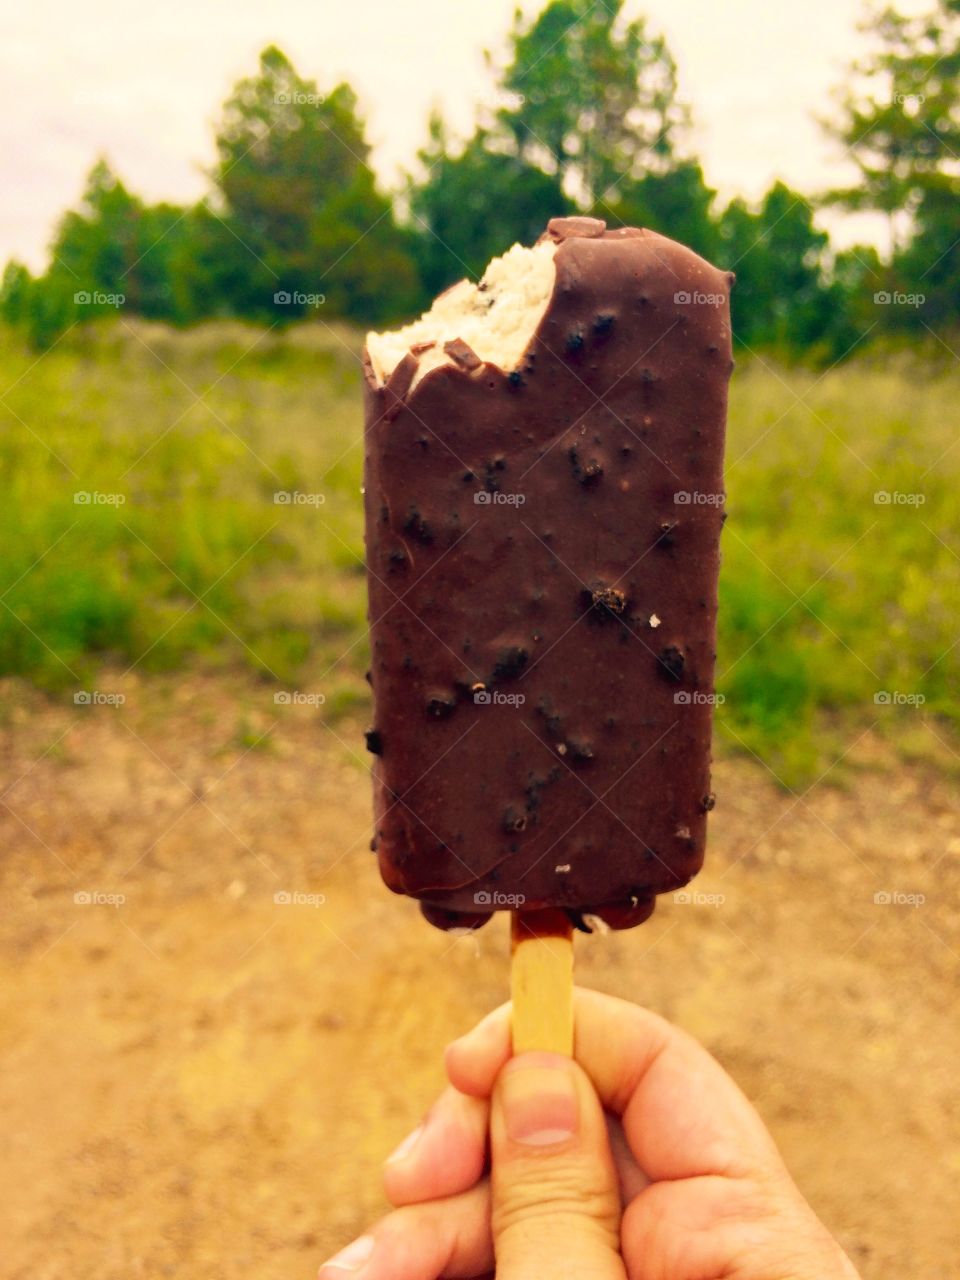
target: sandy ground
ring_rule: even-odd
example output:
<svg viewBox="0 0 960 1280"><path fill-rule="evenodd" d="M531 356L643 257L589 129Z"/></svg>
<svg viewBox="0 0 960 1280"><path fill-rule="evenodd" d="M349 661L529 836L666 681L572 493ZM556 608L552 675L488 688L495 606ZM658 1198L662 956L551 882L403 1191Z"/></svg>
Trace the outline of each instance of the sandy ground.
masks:
<svg viewBox="0 0 960 1280"><path fill-rule="evenodd" d="M125 705L77 707L19 695L0 739L3 767L0 957L0 1272L11 1280L155 1277L312 1277L319 1262L382 1209L378 1163L417 1121L441 1084L440 1048L503 998L508 978L505 922L457 942L423 924L414 906L381 888L369 850L367 779L355 751L359 725L326 730L309 707L275 708L267 690L201 680L125 684ZM955 1192L960 1170L956 996L960 965L960 813L954 788L934 775L890 767L878 745L864 738L845 760L845 787L821 786L802 798L778 789L758 765L736 760L718 765L709 865L695 889L724 901L665 902L648 925L627 935L578 940L580 982L647 1003L702 1037L758 1104L803 1189L869 1279L945 1280L957 1274ZM875 902L875 894L926 895L923 903ZM323 900L275 902L275 894L323 895Z"/></svg>

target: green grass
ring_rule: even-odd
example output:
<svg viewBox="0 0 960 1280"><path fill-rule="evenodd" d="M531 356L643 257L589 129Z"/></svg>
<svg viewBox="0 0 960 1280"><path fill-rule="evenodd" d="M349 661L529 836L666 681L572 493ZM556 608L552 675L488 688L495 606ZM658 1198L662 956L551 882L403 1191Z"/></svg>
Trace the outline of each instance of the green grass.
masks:
<svg viewBox="0 0 960 1280"><path fill-rule="evenodd" d="M0 357L0 385L11 388L0 402L0 464L10 481L0 520L4 556L0 574L0 672L26 675L43 686L61 689L85 685L96 666L108 661L148 671L172 670L187 661L244 662L284 685L329 668L362 631L364 600L358 399L358 335L339 327L307 326L282 336L235 324L210 325L187 334L141 323L119 323L72 334L39 360L11 342ZM327 684L335 704L361 683L366 646L361 636L346 664L335 665ZM276 504L278 491L321 495L322 505ZM108 495L110 502L77 504L77 493Z"/></svg>
<svg viewBox="0 0 960 1280"><path fill-rule="evenodd" d="M11 338L0 355L0 459L8 489L0 513L0 670L58 690L86 686L105 663L149 671L243 663L280 686L324 689L328 716L362 709L366 699L359 398L358 334L314 323L280 333L225 322L182 333L138 321L76 329L39 360ZM847 365L824 375L749 362L733 381L719 658L721 739L760 756L790 785L815 778L861 729L873 725L913 741L921 718L948 733L960 674L960 564L957 534L960 455L955 424L960 375L927 369L902 355L897 362ZM879 691L926 698L922 711L875 704ZM323 495L319 505L276 504L276 491ZM875 503L879 491L923 495L923 505ZM123 503L76 503L77 492L123 496Z"/></svg>
<svg viewBox="0 0 960 1280"><path fill-rule="evenodd" d="M896 733L925 714L949 722L956 720L960 648L960 563L958 542L960 461L955 408L960 382L956 372L927 372L902 357L899 366L852 364L826 374L771 369L756 360L734 378L727 474L729 520L724 535L718 687L727 697L719 718L721 734L762 756L788 782L806 781L828 765L853 727L875 726ZM876 704L875 696L923 696L922 708ZM875 501L878 493L921 495L922 504Z"/></svg>

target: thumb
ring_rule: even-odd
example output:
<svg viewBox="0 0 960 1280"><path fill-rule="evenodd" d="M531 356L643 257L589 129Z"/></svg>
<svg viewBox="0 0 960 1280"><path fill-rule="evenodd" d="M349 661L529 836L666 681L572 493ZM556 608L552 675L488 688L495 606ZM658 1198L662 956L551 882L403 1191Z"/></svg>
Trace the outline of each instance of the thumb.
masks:
<svg viewBox="0 0 960 1280"><path fill-rule="evenodd" d="M621 1202L602 1107L587 1076L575 1062L557 1054L524 1053L508 1061L496 1081L491 1105L492 1219L498 1280L565 1280L624 1280L626 1274L619 1252Z"/></svg>

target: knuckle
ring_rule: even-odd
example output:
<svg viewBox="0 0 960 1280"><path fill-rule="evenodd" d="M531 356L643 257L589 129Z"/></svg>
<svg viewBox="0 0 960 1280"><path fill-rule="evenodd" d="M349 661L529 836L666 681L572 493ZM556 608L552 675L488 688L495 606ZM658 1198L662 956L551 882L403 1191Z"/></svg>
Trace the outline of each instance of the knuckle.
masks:
<svg viewBox="0 0 960 1280"><path fill-rule="evenodd" d="M544 1236L564 1238L575 1228L582 1229L584 1223L590 1224L602 1236L609 1236L615 1245L619 1235L619 1203L614 1191L586 1169L571 1162L554 1161L549 1168L534 1166L519 1176L495 1179L493 1211L493 1229L498 1238L509 1234L521 1226L527 1230L534 1221L543 1229Z"/></svg>
<svg viewBox="0 0 960 1280"><path fill-rule="evenodd" d="M598 1221L591 1217L575 1217L573 1209L563 1211L545 1212L532 1219L519 1219L493 1233L498 1264L503 1264L503 1277L525 1274L516 1264L534 1262L537 1269L529 1274L541 1280L548 1276L553 1280L575 1276L580 1280L593 1273L586 1268L587 1259L594 1268L600 1260L620 1257L620 1239L617 1225Z"/></svg>
<svg viewBox="0 0 960 1280"><path fill-rule="evenodd" d="M771 1277L780 1280L839 1280L856 1275L843 1251L795 1188L782 1182L767 1183L758 1179L740 1199L733 1237L739 1243L734 1257L745 1266L763 1256L769 1263Z"/></svg>

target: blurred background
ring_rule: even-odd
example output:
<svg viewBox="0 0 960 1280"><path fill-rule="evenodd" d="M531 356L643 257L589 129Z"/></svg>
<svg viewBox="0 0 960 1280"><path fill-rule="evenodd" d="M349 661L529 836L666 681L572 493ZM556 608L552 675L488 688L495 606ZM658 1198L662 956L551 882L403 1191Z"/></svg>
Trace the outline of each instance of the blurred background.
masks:
<svg viewBox="0 0 960 1280"><path fill-rule="evenodd" d="M460 1L167 5L140 14L107 0L76 9L42 0L13 17L1 51L0 454L6 479L0 569L2 919L0 923L0 1207L10 1277L304 1275L382 1207L376 1167L440 1088L439 1048L504 996L508 964L502 921L465 940L438 934L380 885L368 847L370 817L362 732L368 721L361 503L360 353L364 330L411 319L442 289L568 211L665 232L737 275L718 676L716 808L707 867L691 896L663 903L648 926L580 946L582 981L652 1005L703 1038L757 1102L805 1190L866 1276L947 1276L953 1263L950 1185L960 1170L960 1120L949 1081L960 1046L953 1008L960 958L957 690L960 673L960 370L960 2L939 0L870 7L853 0L815 0L800 9L740 0L720 6L633 0Z"/></svg>

